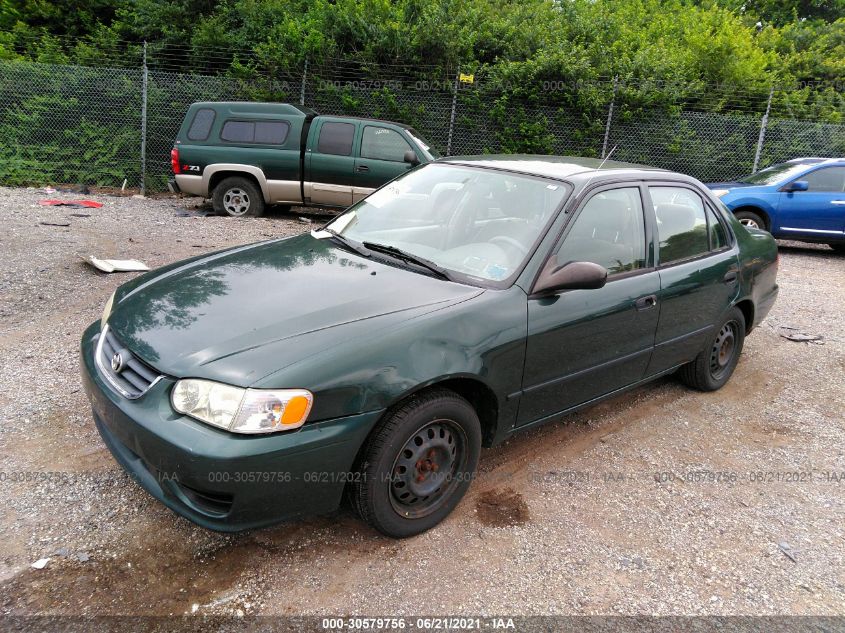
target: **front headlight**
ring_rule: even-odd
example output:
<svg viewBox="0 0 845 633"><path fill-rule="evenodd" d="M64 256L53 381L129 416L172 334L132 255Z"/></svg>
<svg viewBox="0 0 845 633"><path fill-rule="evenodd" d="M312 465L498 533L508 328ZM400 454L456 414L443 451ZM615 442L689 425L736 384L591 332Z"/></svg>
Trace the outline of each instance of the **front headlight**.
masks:
<svg viewBox="0 0 845 633"><path fill-rule="evenodd" d="M715 196L720 198L727 194L731 190L727 189L714 189L716 190L712 190L712 191Z"/></svg>
<svg viewBox="0 0 845 633"><path fill-rule="evenodd" d="M111 294L105 305L101 318L101 328L104 327L107 321L111 314L113 306L116 290Z"/></svg>
<svg viewBox="0 0 845 633"><path fill-rule="evenodd" d="M286 389L278 390L244 389L202 379L184 379L178 381L171 392L171 404L175 410L209 424L236 433L253 434L270 433L300 428L305 422L313 404L313 395L305 389Z"/></svg>

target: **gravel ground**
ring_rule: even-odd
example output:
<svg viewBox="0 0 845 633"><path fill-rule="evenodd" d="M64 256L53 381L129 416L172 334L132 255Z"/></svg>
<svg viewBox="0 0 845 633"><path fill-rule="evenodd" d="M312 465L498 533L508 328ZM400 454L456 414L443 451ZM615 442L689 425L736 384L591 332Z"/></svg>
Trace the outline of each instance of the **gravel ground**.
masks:
<svg viewBox="0 0 845 633"><path fill-rule="evenodd" d="M82 255L141 259L152 267L227 246L301 232L309 226L295 214L248 219L205 217L197 201L86 196L104 202L101 210L38 206L39 189L0 189L0 359L0 509L0 614L514 614L845 614L845 379L845 258L824 247L782 243L779 300L766 322L751 334L735 376L722 391L702 395L668 378L483 451L480 477L453 515L437 529L402 542L385 539L357 521L348 510L253 533L219 535L194 526L155 502L116 465L96 433L79 380L77 345L82 330L98 317L110 292L132 274L101 275L80 261ZM797 332L822 335L821 344L789 342L781 335ZM38 481L14 481L15 473L53 473ZM43 570L30 564L49 557Z"/></svg>

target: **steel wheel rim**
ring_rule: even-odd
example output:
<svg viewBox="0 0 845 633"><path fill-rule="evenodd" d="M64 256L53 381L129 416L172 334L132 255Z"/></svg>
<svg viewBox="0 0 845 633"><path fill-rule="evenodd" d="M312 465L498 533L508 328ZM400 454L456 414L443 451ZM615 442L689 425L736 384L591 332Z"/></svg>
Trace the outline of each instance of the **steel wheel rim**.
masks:
<svg viewBox="0 0 845 633"><path fill-rule="evenodd" d="M463 429L454 421L446 419L437 419L424 425L411 435L394 460L388 484L390 502L395 512L406 518L420 518L431 514L443 506L460 483L457 474L464 471L467 461L467 440Z"/></svg>
<svg viewBox="0 0 845 633"><path fill-rule="evenodd" d="M223 205L226 211L231 215L238 216L243 215L249 210L250 202L248 194L240 188L233 188L226 191L223 197Z"/></svg>
<svg viewBox="0 0 845 633"><path fill-rule="evenodd" d="M723 325L723 326L717 335L711 348L710 359L710 372L712 377L717 380L721 379L730 368L736 354L737 346L737 324L733 320Z"/></svg>
<svg viewBox="0 0 845 633"><path fill-rule="evenodd" d="M748 227L749 228L760 228L759 224L754 220L747 218L742 218L744 219L740 219L740 223L744 226Z"/></svg>

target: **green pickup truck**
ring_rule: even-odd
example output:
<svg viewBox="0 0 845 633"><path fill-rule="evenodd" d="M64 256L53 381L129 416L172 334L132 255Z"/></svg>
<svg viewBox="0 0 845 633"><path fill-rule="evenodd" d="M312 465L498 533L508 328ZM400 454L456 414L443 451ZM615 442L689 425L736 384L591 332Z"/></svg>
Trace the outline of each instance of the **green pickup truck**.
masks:
<svg viewBox="0 0 845 633"><path fill-rule="evenodd" d="M268 204L346 208L388 181L419 164L430 162L440 156L414 129L403 124L373 119L319 115L309 108L279 103L229 102L200 102L190 105L171 153L171 161L174 177L170 182L171 190L212 199L216 212L233 216L260 216Z"/></svg>

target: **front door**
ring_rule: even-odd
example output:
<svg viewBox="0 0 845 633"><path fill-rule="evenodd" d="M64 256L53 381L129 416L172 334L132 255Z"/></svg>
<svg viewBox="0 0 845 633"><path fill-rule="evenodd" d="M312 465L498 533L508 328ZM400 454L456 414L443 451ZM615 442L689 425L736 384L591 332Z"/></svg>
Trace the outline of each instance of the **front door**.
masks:
<svg viewBox="0 0 845 633"><path fill-rule="evenodd" d="M648 187L656 221L660 283L660 290L658 294L659 318L654 352L647 374L654 375L692 360L699 354L717 321L733 303L739 291L739 273L736 249L730 242L724 221L694 189L683 186L655 186Z"/></svg>
<svg viewBox="0 0 845 633"><path fill-rule="evenodd" d="M779 201L776 230L780 233L822 240L828 236L833 241L843 238L845 227L845 167L833 166L819 168L797 178L808 183L807 191L781 192Z"/></svg>
<svg viewBox="0 0 845 633"><path fill-rule="evenodd" d="M656 299L660 283L649 256L650 229L645 225L641 187L633 185L600 189L583 203L553 256L561 265L571 261L588 261L597 263L608 269L608 281L602 289L565 291L552 296L528 299L528 333L522 397L520 403L518 424L526 424L546 418L642 379L652 353L658 318Z"/></svg>
<svg viewBox="0 0 845 633"><path fill-rule="evenodd" d="M355 167L355 189L353 193L356 201L364 197L393 178L409 170L413 165L404 162L405 153L413 150L412 146L397 129L380 125L364 123L362 132L359 156L356 160Z"/></svg>

